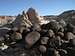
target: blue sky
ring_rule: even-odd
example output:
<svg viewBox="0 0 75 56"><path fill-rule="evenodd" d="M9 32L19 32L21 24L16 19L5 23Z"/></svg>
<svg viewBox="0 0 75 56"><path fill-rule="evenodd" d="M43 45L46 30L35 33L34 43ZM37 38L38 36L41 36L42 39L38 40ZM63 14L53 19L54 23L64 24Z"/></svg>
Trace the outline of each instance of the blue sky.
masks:
<svg viewBox="0 0 75 56"><path fill-rule="evenodd" d="M75 0L0 0L0 15L10 15L14 16L17 15L23 11L23 10L26 11L28 10L28 8L32 7L36 9L40 15L58 15L64 11L69 10L75 10Z"/></svg>

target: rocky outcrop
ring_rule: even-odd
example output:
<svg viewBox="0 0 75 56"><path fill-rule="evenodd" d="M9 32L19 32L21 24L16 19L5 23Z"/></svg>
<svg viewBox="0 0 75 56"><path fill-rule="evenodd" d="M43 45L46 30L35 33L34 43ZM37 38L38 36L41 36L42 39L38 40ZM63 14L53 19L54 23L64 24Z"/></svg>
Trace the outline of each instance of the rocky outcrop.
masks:
<svg viewBox="0 0 75 56"><path fill-rule="evenodd" d="M12 28L9 30L3 30L1 29L0 31L4 31L2 32L0 32L0 55L3 56L75 56L75 27L73 23L71 23L71 19L69 23L69 18L66 17L71 17L71 16L67 14L71 14L75 12L73 11L74 12L70 11L65 12L58 16L54 16L50 17L52 16L48 17L50 16L42 17L44 16L39 16L35 9L31 8L29 8L29 9L25 14L24 10L23 13L18 15L14 21L10 24L8 24L13 26L9 28ZM67 22L66 20L67 18Z"/></svg>
<svg viewBox="0 0 75 56"><path fill-rule="evenodd" d="M29 8L27 12L28 17L32 24L33 24L33 28L35 28L35 30L39 29L41 27L39 26L41 21L39 21L40 17L36 11L35 9L31 8Z"/></svg>
<svg viewBox="0 0 75 56"><path fill-rule="evenodd" d="M14 22L12 23L14 27L18 27L16 28L23 26L30 27L32 24L28 19L27 15L25 14L20 15L20 13L16 18Z"/></svg>

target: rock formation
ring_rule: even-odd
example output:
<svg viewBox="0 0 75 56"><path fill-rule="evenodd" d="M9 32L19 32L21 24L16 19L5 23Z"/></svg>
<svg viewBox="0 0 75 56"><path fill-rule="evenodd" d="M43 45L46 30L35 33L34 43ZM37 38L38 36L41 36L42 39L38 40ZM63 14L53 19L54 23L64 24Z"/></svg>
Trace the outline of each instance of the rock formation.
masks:
<svg viewBox="0 0 75 56"><path fill-rule="evenodd" d="M7 23L4 21L2 22L5 22L2 27L4 26L6 27L7 25L11 25L10 30L6 30L6 29L4 30L0 29L1 32L0 33L1 37L0 35L0 56L75 56L75 27L73 19L74 21L75 19L74 20L75 16L75 11L73 10L65 12L60 15L56 16L39 16L35 9L31 8L29 8L29 9L25 14L24 10L21 15L20 13L13 22L9 24L5 24ZM10 21L9 19L8 21Z"/></svg>

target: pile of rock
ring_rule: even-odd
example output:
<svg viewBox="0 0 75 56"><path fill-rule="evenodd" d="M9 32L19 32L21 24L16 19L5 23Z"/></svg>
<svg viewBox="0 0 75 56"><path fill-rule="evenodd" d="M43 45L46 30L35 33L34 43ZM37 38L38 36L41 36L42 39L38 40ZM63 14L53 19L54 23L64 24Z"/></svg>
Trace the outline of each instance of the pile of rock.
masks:
<svg viewBox="0 0 75 56"><path fill-rule="evenodd" d="M14 27L16 28L12 28L5 36L0 38L0 44L1 48L3 46L4 49L0 48L1 49L0 51L0 55L3 56L75 56L75 33L74 29L75 31L75 26L74 26L71 24L70 23L66 24L67 23L63 20L59 21L60 22L54 21L50 21L49 23L41 25L38 23L40 22L38 17L37 14L33 8L30 8L27 13L27 14L22 13L24 14L20 16L23 20L22 22L22 20L18 22L19 24L21 25L19 25L17 29L15 25ZM30 27L27 27L27 23L26 25L27 22L31 22L29 23ZM26 17L24 18L25 15L28 15L28 20ZM26 24L21 24L19 23L21 23L23 22ZM4 46L9 46L6 48L4 48ZM17 24L17 22L15 23L16 24ZM5 44L2 44L3 43Z"/></svg>

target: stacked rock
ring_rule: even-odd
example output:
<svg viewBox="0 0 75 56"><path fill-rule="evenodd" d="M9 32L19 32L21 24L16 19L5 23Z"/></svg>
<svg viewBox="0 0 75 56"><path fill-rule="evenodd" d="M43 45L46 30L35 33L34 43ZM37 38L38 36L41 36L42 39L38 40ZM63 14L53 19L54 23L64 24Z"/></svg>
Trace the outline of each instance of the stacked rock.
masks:
<svg viewBox="0 0 75 56"><path fill-rule="evenodd" d="M23 15L22 16L21 14L19 19L21 18L24 20L19 20L19 23L17 18L17 21L15 24L17 24L18 21L19 24L21 25L17 25L18 27L18 29L11 28L13 29L9 31L5 36L1 37L0 38L0 44L2 43L6 44L2 46L5 46L6 45L10 47L4 50L0 50L0 55L3 56L75 56L75 31L74 33L75 26L73 26L73 25L69 23L70 24L66 24L66 22L62 20L60 21L50 21L49 23L41 25L40 26L39 21L40 23L39 18L36 12L33 8L30 8L27 13L26 15L23 11ZM27 23L28 25L31 27L27 27ZM20 24L21 22L25 24ZM1 46L1 48L5 48L3 47ZM26 19L27 18L29 19Z"/></svg>

